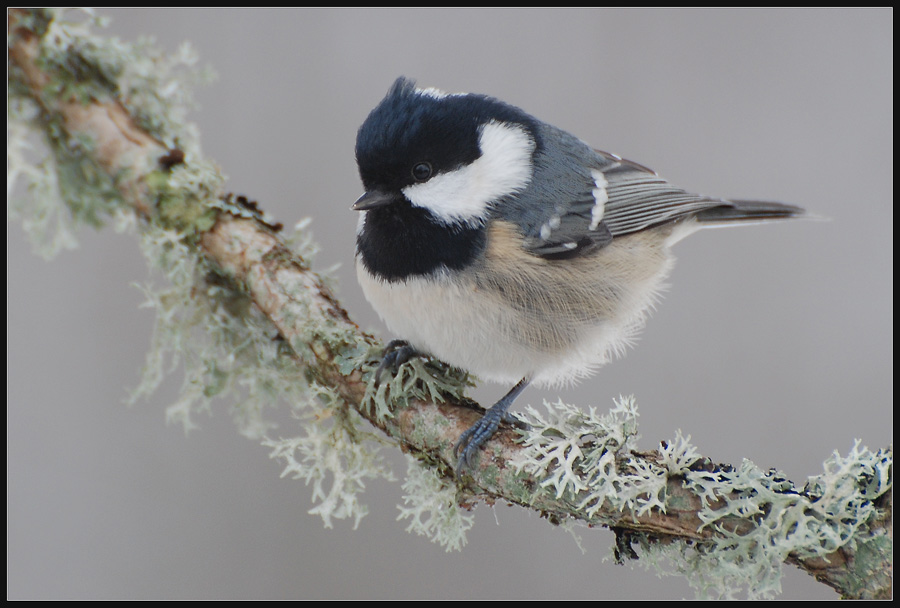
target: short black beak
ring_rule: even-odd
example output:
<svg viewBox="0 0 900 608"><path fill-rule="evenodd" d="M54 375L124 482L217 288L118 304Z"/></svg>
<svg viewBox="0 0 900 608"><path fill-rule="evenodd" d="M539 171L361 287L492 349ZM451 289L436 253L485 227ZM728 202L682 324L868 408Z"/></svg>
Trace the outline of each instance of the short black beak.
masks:
<svg viewBox="0 0 900 608"><path fill-rule="evenodd" d="M351 210L360 211L373 209L386 206L394 203L397 199L397 195L377 190L373 190L365 193L351 206Z"/></svg>

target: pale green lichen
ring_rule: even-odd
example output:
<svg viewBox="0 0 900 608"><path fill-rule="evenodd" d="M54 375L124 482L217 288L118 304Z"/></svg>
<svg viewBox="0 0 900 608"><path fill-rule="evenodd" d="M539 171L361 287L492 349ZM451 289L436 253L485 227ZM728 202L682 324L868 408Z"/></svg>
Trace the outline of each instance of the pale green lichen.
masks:
<svg viewBox="0 0 900 608"><path fill-rule="evenodd" d="M271 457L281 459L286 465L281 475L303 480L313 488L312 500L319 503L308 513L320 516L327 528L333 527L332 519L353 519L355 529L368 511L367 507L358 500L367 480L378 479L393 480L393 476L376 450L364 438L374 441L374 437L359 431L355 413L347 410L347 416L338 416L329 423L311 416L304 425L305 435L297 437L264 440L263 444L272 449Z"/></svg>
<svg viewBox="0 0 900 608"><path fill-rule="evenodd" d="M375 372L380 363L382 354L380 349L370 349L367 354L367 363L360 368L366 370L368 385L362 406L367 412L374 413L376 420L384 420L390 418L396 408L407 407L410 399L420 399L436 403L446 402L448 398L459 400L463 398L467 389L473 385L472 378L464 371L450 366L438 360L414 357L395 370L384 370L380 379L375 379Z"/></svg>
<svg viewBox="0 0 900 608"><path fill-rule="evenodd" d="M46 259L51 259L64 250L76 248L78 244L73 228L72 217L64 202L59 183L56 158L47 152L40 159L31 159L27 157L40 155L42 150L29 139L33 130L26 115L35 108L21 100L10 100L8 106L10 110L8 124L8 220L18 219L31 243L34 252ZM15 191L17 183L24 183L30 194L30 200L17 196ZM14 111L13 106L21 108Z"/></svg>
<svg viewBox="0 0 900 608"><path fill-rule="evenodd" d="M691 466L703 457L690 442L690 434L686 438L680 429L678 429L674 440L660 444L659 455L660 455L659 464L665 467L669 475L682 475L688 472Z"/></svg>
<svg viewBox="0 0 900 608"><path fill-rule="evenodd" d="M148 306L156 308L157 320L143 382L133 396L133 400L154 390L165 375L179 366L185 371L179 399L167 409L167 421L181 424L186 431L196 427L195 416L211 411L215 399L232 403L231 411L241 433L272 449L272 457L284 461L284 475L303 480L313 486L313 500L319 504L309 512L320 516L329 528L335 519L351 518L357 526L367 509L359 499L367 479L393 477L381 460L378 440L358 429L357 417L333 390L309 381L293 352L243 291L213 271L202 257L198 257L179 234L161 229L150 229L142 236L144 251L155 270L165 273L168 287L144 286ZM299 436L272 438L281 428L269 414L286 402L299 420Z"/></svg>
<svg viewBox="0 0 900 608"><path fill-rule="evenodd" d="M738 469L713 473L693 471L685 475L685 486L707 497L720 495L716 488L730 488L733 493L723 505L704 500L705 509L698 514L705 527L711 526L724 534L716 537L719 547L747 551L746 545L752 545L752 551L773 552L775 559L783 559L790 552L802 557L822 556L834 551L851 541L876 512L873 500L891 488L892 458L884 451L872 452L856 441L848 457L842 457L836 452L824 463L825 473L809 478L803 490L798 490L776 470L763 471L746 459ZM722 525L732 516L750 518L758 522L751 535L739 535L727 532Z"/></svg>
<svg viewBox="0 0 900 608"><path fill-rule="evenodd" d="M826 555L853 542L878 512L872 500L890 490L892 482L892 455L885 451L872 452L856 443L846 459L836 453L825 464L825 474L810 478L803 490L798 490L776 470L763 471L747 460L739 467L695 467L701 454L679 430L674 440L662 443L655 461L630 454L636 443L636 407L632 399L620 399L610 413L599 416L594 408L584 411L564 403L546 404L546 413L528 408L532 429L523 432L524 449L514 464L521 471L538 478L540 486L557 498L575 502L588 520L603 511L628 511L636 518L655 511L665 513L668 505L667 487L674 478L701 500L700 529L711 528L717 532L707 541L692 543L656 543L638 535L644 563L656 565L662 572L686 576L701 597L732 597L743 589L750 598L767 597L780 593L781 567L789 555L800 558Z"/></svg>
<svg viewBox="0 0 900 608"><path fill-rule="evenodd" d="M178 362L184 367L185 380L178 400L167 409L167 419L191 430L197 413L210 411L214 399L233 401L232 413L241 432L273 449L272 455L285 461L284 475L304 480L313 487L314 512L331 528L333 519L353 518L357 525L367 509L359 500L366 478L391 478L391 472L379 461L377 442L366 441L347 415L347 406L329 389L310 382L300 361L312 362L311 344L322 341L351 359L357 335L312 312L308 282L290 272L279 281L289 298L279 313L295 330L289 345L250 300L243 287L218 274L191 246L192 237L210 226L214 217L205 210L258 219L272 226L272 220L250 206L215 197L217 175L207 163L193 163L174 167L170 173L159 173L151 183L159 198L159 219L168 229L151 229L144 233L144 251L152 266L168 278L168 288L145 288L149 304L157 309L157 322L144 380L135 396L149 393ZM286 402L301 421L300 436L270 439L277 426L265 413ZM306 254L314 253L307 221L285 240L299 244ZM338 411L341 424L332 424Z"/></svg>
<svg viewBox="0 0 900 608"><path fill-rule="evenodd" d="M740 468L715 473L691 472L685 476L685 486L707 497L728 496L724 504L704 500L704 509L698 514L705 527L713 527L719 533L711 538L711 552L717 564L718 577L700 577L698 587L704 593L726 595L744 587L750 597L769 597L780 592L781 565L789 554L803 558L826 555L850 544L878 513L873 500L892 489L892 454L882 450L873 452L856 442L846 458L835 452L824 464L824 473L810 478L802 490L798 490L776 470L763 471L745 459ZM732 531L727 523L731 517L745 518L756 522L751 531ZM730 488L734 494L726 495L725 488Z"/></svg>
<svg viewBox="0 0 900 608"><path fill-rule="evenodd" d="M562 498L577 505L586 518L592 518L603 509L631 512L635 518L655 509L666 510L667 468L630 455L637 446L637 407L633 397L621 397L610 412L601 415L594 406L586 410L561 402L545 403L546 413L542 413L531 407L527 409L531 429L524 431L522 442L525 447L513 463L517 470L538 478L540 487L551 490L556 499ZM683 459L684 441L676 441L677 451L672 453L673 463Z"/></svg>
<svg viewBox="0 0 900 608"><path fill-rule="evenodd" d="M523 432L522 442L525 448L513 464L517 470L539 478L541 487L551 489L557 499L567 494L573 498L588 491L588 496L582 500L582 505L590 513L599 509L605 501L615 499L624 478L619 474L616 461L637 447L637 408L633 398L619 398L612 410L600 416L594 406L586 410L559 401L553 404L545 402L545 414L530 406L526 410L531 428Z"/></svg>
<svg viewBox="0 0 900 608"><path fill-rule="evenodd" d="M36 253L49 260L61 251L76 247L75 228L80 225L99 227L125 207L113 180L95 164L91 156L92 143L84 138L71 137L54 121L40 123L41 114L32 100L11 93L8 105L8 219L20 219ZM17 190L19 184L29 191L29 199L22 198ZM34 137L34 133L43 133L43 138Z"/></svg>
<svg viewBox="0 0 900 608"><path fill-rule="evenodd" d="M800 557L825 556L840 548L856 543L855 538L877 514L873 499L891 490L892 456L884 451L871 452L857 441L847 457L835 454L825 462L825 473L809 479L803 490L798 490L775 470L763 471L747 460L734 470L692 471L685 474L685 486L703 498L704 509L698 513L704 527L714 527L717 533L707 541L693 544L679 543L666 544L642 542L642 563L656 567L660 573L684 576L703 599L734 599L741 593L752 599L771 598L781 592L782 565L789 555ZM734 525L737 520L754 523L751 527Z"/></svg>
<svg viewBox="0 0 900 608"><path fill-rule="evenodd" d="M459 506L458 489L436 473L433 466L427 466L414 457L407 456L408 467L406 480L403 485L404 497L404 505L398 507L400 511L397 520L411 519L406 531L425 536L444 547L448 551L460 551L466 544L466 533L474 524L474 516Z"/></svg>
<svg viewBox="0 0 900 608"><path fill-rule="evenodd" d="M135 42L124 42L114 37L98 37L92 32L96 26L105 27L107 20L96 16L90 11L73 14L65 11L51 10L49 23L41 42L41 60L55 76L47 93L84 100L113 98L122 103L139 125L169 148L179 147L190 156L199 152L196 128L186 120L188 112L196 107L192 92L197 85L209 82L214 77L210 68L199 68L196 53L188 43L182 43L174 53L163 53L152 38L144 37ZM82 13L87 19L77 19Z"/></svg>
<svg viewBox="0 0 900 608"><path fill-rule="evenodd" d="M167 409L167 420L181 424L187 431L195 427L194 417L197 413L209 411L211 400L216 397L240 397L233 411L241 432L249 437L260 439L273 424L264 420L262 412L282 398L295 402L304 402L307 396L298 388L304 386L302 372L294 366L278 333L244 293L215 272L185 241L182 235L165 229L151 228L142 233L142 249L153 271L164 273L168 286L144 285L143 290L147 298L144 306L155 308L156 323L142 381L131 400L148 395L155 390L165 375L181 364L184 368L184 382L179 400Z"/></svg>
<svg viewBox="0 0 900 608"><path fill-rule="evenodd" d="M52 78L41 92L42 99L79 100L83 103L114 100L123 104L144 128L166 146L180 148L191 161L199 156L199 141L194 127L185 121L187 113L193 106L190 93L195 83L208 80L208 74L195 66L196 59L186 46L174 55L166 56L146 41L133 44L96 36L92 31L106 22L89 10L42 9L30 11L19 17L19 24L41 34L38 62ZM93 142L86 136L72 136L50 115L40 112L28 89L15 77L18 68L12 63L8 97L8 217L22 219L23 225L37 252L47 258L76 245L75 228L82 224L99 227L124 206L115 183L120 176L110 176L97 166L92 156ZM17 181L30 191L31 200L24 202L14 193ZM172 175L165 192L175 192L181 186L178 175ZM42 134L42 145L31 139L34 133ZM202 206L190 210L195 216L204 214ZM15 43L17 34L11 31L7 42ZM192 162L190 171L197 173L198 162Z"/></svg>
<svg viewBox="0 0 900 608"><path fill-rule="evenodd" d="M197 160L190 163L177 165L166 171L154 171L148 176L147 183L156 204L157 221L164 227L175 231L187 238L191 238L209 230L213 226L220 211L220 195L224 178L213 163L203 160Z"/></svg>
<svg viewBox="0 0 900 608"><path fill-rule="evenodd" d="M50 19L41 38L40 63L52 77L43 94L50 97L73 99L86 103L93 99L115 95L118 78L122 70L122 59L129 51L115 40L103 39L94 36L93 31L96 27L105 27L109 20L98 18L91 9L75 12L56 9L47 9L46 14Z"/></svg>
<svg viewBox="0 0 900 608"><path fill-rule="evenodd" d="M668 483L671 476L677 476L685 473L690 465L700 459L700 455L689 441L690 437L685 437L679 429L674 440L661 443L658 451L660 458L656 463L643 458L627 457L622 473L616 473L609 467L595 475L593 479L606 482L592 484L592 491L588 492L589 497L582 504L590 516L598 511L603 504L601 497L604 484L614 488L614 495L606 498L610 504L621 511L627 509L635 518L646 515L655 510L665 513L669 504ZM601 491L593 491L594 486Z"/></svg>

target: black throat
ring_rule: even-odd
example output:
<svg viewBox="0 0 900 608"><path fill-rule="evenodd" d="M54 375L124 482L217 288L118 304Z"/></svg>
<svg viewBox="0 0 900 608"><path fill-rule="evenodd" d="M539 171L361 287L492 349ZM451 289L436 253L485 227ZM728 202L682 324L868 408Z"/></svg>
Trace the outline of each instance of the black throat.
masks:
<svg viewBox="0 0 900 608"><path fill-rule="evenodd" d="M465 224L448 225L440 223L426 210L405 202L367 211L363 228L357 237L357 247L361 261L372 275L391 282L399 281L415 276L429 275L443 268L458 270L468 265L483 251L485 244L485 232L483 227L472 227Z"/></svg>

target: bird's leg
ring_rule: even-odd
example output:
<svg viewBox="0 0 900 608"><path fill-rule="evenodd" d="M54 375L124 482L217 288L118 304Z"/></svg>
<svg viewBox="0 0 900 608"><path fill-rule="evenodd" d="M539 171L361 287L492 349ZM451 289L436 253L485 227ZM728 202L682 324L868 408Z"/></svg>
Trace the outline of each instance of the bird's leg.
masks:
<svg viewBox="0 0 900 608"><path fill-rule="evenodd" d="M502 420L511 421L507 410L518 396L530 383L531 378L526 377L521 380L503 397L484 413L481 419L463 433L454 447L454 451L458 458L457 474L461 474L471 463L474 456L485 442L494 434Z"/></svg>
<svg viewBox="0 0 900 608"><path fill-rule="evenodd" d="M407 362L414 357L422 354L404 340L393 340L385 346L382 355L382 359L378 367L375 372L375 383L379 384L384 371L389 369L393 372L397 371L401 365Z"/></svg>

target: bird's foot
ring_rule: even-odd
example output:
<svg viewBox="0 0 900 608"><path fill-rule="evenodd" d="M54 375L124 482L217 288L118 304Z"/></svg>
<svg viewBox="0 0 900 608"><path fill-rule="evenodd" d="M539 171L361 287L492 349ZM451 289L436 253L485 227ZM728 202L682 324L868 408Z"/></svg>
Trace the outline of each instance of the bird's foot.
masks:
<svg viewBox="0 0 900 608"><path fill-rule="evenodd" d="M488 410L480 419L462 434L454 447L454 452L457 457L457 475L462 474L471 464L476 455L485 442L491 438L498 428L501 421L509 416L505 411L498 409L496 405Z"/></svg>
<svg viewBox="0 0 900 608"><path fill-rule="evenodd" d="M457 476L461 475L472 463L475 456L483 445L493 436L502 421L510 423L520 428L530 428L527 424L522 422L513 416L507 411L515 399L529 385L530 379L526 377L518 383L502 398L489 409L485 413L480 419L462 434L454 447L454 453L457 458Z"/></svg>
<svg viewBox="0 0 900 608"><path fill-rule="evenodd" d="M422 354L404 340L393 340L384 347L381 361L375 372L375 383L379 385L383 373L387 370L391 370L391 372L396 372L400 366L417 356Z"/></svg>

